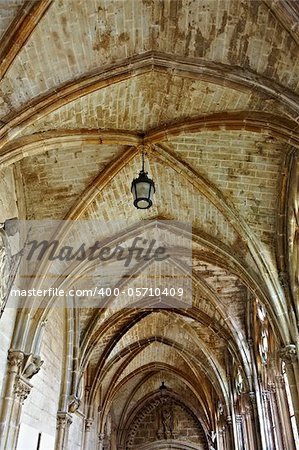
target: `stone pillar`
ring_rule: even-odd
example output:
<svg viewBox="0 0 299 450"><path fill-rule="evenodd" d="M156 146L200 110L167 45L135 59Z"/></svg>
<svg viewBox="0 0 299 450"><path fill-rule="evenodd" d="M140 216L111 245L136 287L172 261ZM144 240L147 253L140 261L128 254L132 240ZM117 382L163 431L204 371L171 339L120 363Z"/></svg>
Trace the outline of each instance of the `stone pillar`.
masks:
<svg viewBox="0 0 299 450"><path fill-rule="evenodd" d="M227 425L227 431L226 435L227 439L227 446L229 450L235 449L234 442L234 438L233 423L232 418L231 416L227 416L227 421L226 419Z"/></svg>
<svg viewBox="0 0 299 450"><path fill-rule="evenodd" d="M1 403L2 404L1 415L1 439L0 450L10 450L15 448L17 443L18 433L22 408L25 400L31 392L32 386L29 380L39 371L43 362L39 356L30 354L25 354L24 352L10 349L8 353L8 366L6 376L4 382L4 396Z"/></svg>
<svg viewBox="0 0 299 450"><path fill-rule="evenodd" d="M89 446L90 433L93 422L93 420L92 418L89 418L85 419L84 439L84 444L83 446L84 450L87 450Z"/></svg>
<svg viewBox="0 0 299 450"><path fill-rule="evenodd" d="M264 420L266 429L266 433L267 447L270 450L275 449L274 444L273 434L272 423L272 419L269 411L269 407L270 395L268 390L263 390L262 393L263 406L264 416Z"/></svg>
<svg viewBox="0 0 299 450"><path fill-rule="evenodd" d="M225 426L221 426L223 427L219 427L218 432L218 446L219 450L228 450L227 446L226 437L226 430Z"/></svg>
<svg viewBox="0 0 299 450"><path fill-rule="evenodd" d="M98 450L103 450L104 446L104 444L105 434L103 433L99 433L98 438L99 442L98 440L99 443Z"/></svg>
<svg viewBox="0 0 299 450"><path fill-rule="evenodd" d="M247 450L245 444L245 439L243 427L243 420L242 415L239 414L235 416L236 423L237 437L239 447L237 447L241 450Z"/></svg>
<svg viewBox="0 0 299 450"><path fill-rule="evenodd" d="M280 437L282 441L282 447L280 448L285 448L293 450L295 447L293 436L292 427L291 427L288 403L286 396L285 385L285 381L282 375L276 377L276 395L278 412L279 416L280 428L279 427L280 433Z"/></svg>
<svg viewBox="0 0 299 450"><path fill-rule="evenodd" d="M281 351L281 356L284 361L286 365L286 371L290 388L294 410L296 420L298 429L299 429L299 391L298 393L299 385L299 367L297 350L296 345L292 344L287 344Z"/></svg>
<svg viewBox="0 0 299 450"><path fill-rule="evenodd" d="M33 386L27 379L21 376L18 376L14 387L15 399L12 411L11 422L15 424L15 431L9 439L10 443L7 448L15 448L17 444L20 423L22 408L24 402L29 395Z"/></svg>
<svg viewBox="0 0 299 450"><path fill-rule="evenodd" d="M259 420L257 408L256 395L254 391L250 391L248 395L247 416L247 421L249 445L250 450L253 449L257 449L261 448L261 443L258 437L259 433Z"/></svg>
<svg viewBox="0 0 299 450"><path fill-rule="evenodd" d="M248 339L248 344L250 351L251 360L252 366L252 370L253 390L249 394L251 401L253 409L255 425L255 429L256 447L257 450L269 450L267 446L266 439L266 427L264 419L263 409L263 405L261 393L260 382L257 370L256 362L256 358L254 350L254 342L252 338Z"/></svg>
<svg viewBox="0 0 299 450"><path fill-rule="evenodd" d="M0 449L3 450L8 449L7 444L9 437L15 430L16 424L11 423L12 411L15 398L15 386L18 375L24 359L24 353L20 351L9 350L7 360L8 358L8 366L6 376L4 382L3 397L2 402L0 428L0 434L1 438Z"/></svg>
<svg viewBox="0 0 299 450"><path fill-rule="evenodd" d="M246 430L247 446L249 450L252 450L257 448L255 431L255 419L254 404L253 404L251 396L252 392L246 396L246 398L247 402L245 408L245 413L244 415L245 421L244 425L246 425ZM254 398L255 400L255 395Z"/></svg>
<svg viewBox="0 0 299 450"><path fill-rule="evenodd" d="M72 422L72 417L68 412L60 411L57 414L57 424L56 428L57 432L56 433L55 450L67 450L68 437L69 433L69 429Z"/></svg>

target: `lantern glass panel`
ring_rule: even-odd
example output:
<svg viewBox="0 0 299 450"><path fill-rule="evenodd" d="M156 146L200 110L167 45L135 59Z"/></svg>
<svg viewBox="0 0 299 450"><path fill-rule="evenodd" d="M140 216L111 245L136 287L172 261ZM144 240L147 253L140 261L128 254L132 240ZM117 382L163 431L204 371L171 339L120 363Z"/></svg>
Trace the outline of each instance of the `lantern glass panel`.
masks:
<svg viewBox="0 0 299 450"><path fill-rule="evenodd" d="M151 186L149 182L139 182L137 183L136 184L136 190L137 198L146 198L146 200L149 196L149 194L151 187Z"/></svg>

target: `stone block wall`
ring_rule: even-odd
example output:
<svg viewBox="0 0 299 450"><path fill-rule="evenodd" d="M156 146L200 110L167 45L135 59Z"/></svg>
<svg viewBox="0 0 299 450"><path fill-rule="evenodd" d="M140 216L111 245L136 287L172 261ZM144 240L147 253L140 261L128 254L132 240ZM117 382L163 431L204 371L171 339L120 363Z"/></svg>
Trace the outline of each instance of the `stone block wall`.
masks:
<svg viewBox="0 0 299 450"><path fill-rule="evenodd" d="M55 439L56 429L56 418L59 405L60 387L64 357L64 312L58 308L53 310L47 322L41 348L41 356L44 363L39 373L32 378L33 387L29 396L25 401L22 411L21 420L21 427L23 423L33 428L37 431L51 436ZM35 448L28 448L25 450L35 450Z"/></svg>

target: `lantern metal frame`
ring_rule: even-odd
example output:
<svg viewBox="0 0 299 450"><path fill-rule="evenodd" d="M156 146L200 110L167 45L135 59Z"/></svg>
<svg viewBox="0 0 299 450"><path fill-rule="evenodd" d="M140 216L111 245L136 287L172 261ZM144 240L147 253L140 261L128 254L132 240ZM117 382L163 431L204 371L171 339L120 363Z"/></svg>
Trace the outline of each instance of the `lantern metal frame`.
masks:
<svg viewBox="0 0 299 450"><path fill-rule="evenodd" d="M149 209L152 205L153 203L151 197L154 192L155 194L155 185L154 181L150 178L148 176L148 172L145 171L144 156L144 152L142 152L142 168L137 178L133 179L131 186L131 191L134 197L134 203L133 201L134 206L138 209ZM137 185L140 183L144 183L148 184L149 188L148 189L148 193L146 197L138 197L137 194ZM140 207L139 204L142 201L147 203L148 204L144 207Z"/></svg>

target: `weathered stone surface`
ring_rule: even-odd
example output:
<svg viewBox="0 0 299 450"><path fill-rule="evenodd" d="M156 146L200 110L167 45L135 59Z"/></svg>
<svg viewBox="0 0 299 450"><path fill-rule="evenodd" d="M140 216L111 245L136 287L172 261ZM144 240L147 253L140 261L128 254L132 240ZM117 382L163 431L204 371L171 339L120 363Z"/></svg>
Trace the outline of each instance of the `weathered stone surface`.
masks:
<svg viewBox="0 0 299 450"><path fill-rule="evenodd" d="M11 0L7 1L5 0L1 0L0 7L0 40L3 35L16 15L20 7L23 3L23 0Z"/></svg>
<svg viewBox="0 0 299 450"><path fill-rule="evenodd" d="M298 208L296 197L299 110L298 101L298 5L290 0L224 0L69 0L39 1L28 15L24 9L23 23L9 27L11 50L3 36L16 15L21 1L0 2L0 55L6 55L0 63L0 223L13 216L22 219L102 220L108 224L97 229L97 238L111 240L121 233L126 239L128 227L143 226L146 219L164 218L183 221L192 224L192 261L184 265L193 281L190 308L132 308L133 299L125 293L109 301L106 308L58 309L58 303L47 298L42 308L17 311L6 309L0 321L0 358L1 392L0 415L1 450L22 449L25 430L32 430L32 447L66 450L123 450L128 448L164 449L161 441L174 440L181 450L196 443L200 449L213 448L231 450L239 446L240 435L246 449L294 448L285 392L287 377L276 391L273 384L281 378L281 359L285 359L294 406L299 424L296 347L297 329L296 245ZM75 265L63 287L78 287L77 271L93 275L99 286L146 286L157 276L154 265L130 275L118 264L113 273L101 264L88 261ZM152 209L141 211L132 207L131 183L141 170L141 147L145 145L145 167L157 186ZM147 410L157 399L167 398L168 412L173 407L174 417L163 415L160 400ZM267 312L261 326L256 310L259 301ZM79 241L83 234L70 225L66 231ZM52 286L61 284L60 270L51 275ZM184 242L183 232L175 234L178 249ZM261 353L261 330L267 331ZM164 276L164 284L171 287L172 280ZM42 280L32 279L34 287Z"/></svg>

